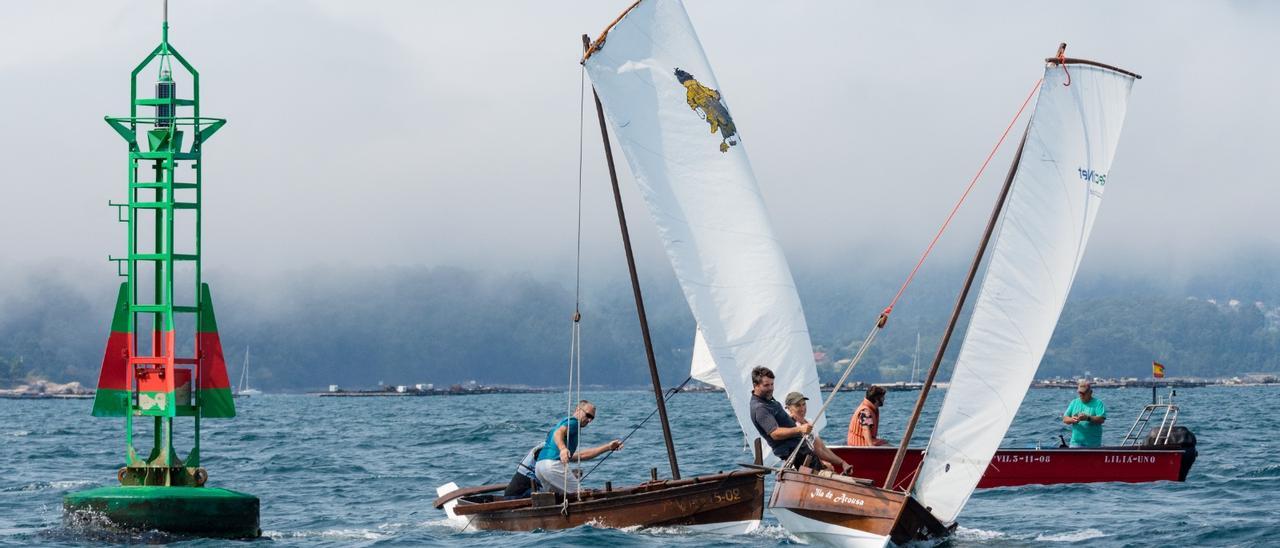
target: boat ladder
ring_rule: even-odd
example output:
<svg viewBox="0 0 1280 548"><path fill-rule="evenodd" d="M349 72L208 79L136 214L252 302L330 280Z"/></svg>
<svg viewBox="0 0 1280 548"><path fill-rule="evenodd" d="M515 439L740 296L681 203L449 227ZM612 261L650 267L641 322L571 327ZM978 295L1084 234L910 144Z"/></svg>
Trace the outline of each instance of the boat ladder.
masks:
<svg viewBox="0 0 1280 548"><path fill-rule="evenodd" d="M1155 414L1163 412L1160 420L1154 431L1155 435L1153 441L1155 445L1163 445L1169 442L1170 435L1176 423L1178 412L1178 407L1171 403L1153 403L1145 406L1129 430L1121 446L1136 446L1143 445L1147 437L1150 424Z"/></svg>

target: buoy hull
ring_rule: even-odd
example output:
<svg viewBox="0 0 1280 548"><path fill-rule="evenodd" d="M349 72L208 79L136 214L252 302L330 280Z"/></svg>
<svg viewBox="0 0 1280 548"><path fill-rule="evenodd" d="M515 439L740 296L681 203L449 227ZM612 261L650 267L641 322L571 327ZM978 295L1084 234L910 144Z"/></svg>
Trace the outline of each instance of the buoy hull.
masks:
<svg viewBox="0 0 1280 548"><path fill-rule="evenodd" d="M66 495L63 500L66 519L98 524L114 529L131 530L156 530L174 534L224 538L256 538L261 536L259 517L259 500L256 496L220 488L192 487L120 486L94 489Z"/></svg>

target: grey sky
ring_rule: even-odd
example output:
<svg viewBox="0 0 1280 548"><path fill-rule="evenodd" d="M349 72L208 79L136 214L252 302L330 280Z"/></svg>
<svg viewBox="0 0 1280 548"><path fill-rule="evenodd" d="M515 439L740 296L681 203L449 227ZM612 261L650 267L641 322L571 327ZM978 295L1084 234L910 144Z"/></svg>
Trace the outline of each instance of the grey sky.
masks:
<svg viewBox="0 0 1280 548"><path fill-rule="evenodd" d="M1087 262L1138 271L1202 264L1242 247L1280 249L1280 197L1273 187L1280 169L1280 75L1272 68L1280 43L1280 5L1263 2L910 3L690 1L688 9L742 134L784 245L794 261L814 261L825 254L898 262L918 253L1042 71L1041 60L1066 40L1070 53L1140 72ZM560 273L572 258L578 153L580 33L597 34L630 0L575 2L226 2L173 0L170 39L202 72L205 114L231 120L206 148L206 268L268 274L315 264L369 266L433 264ZM128 112L128 71L159 41L159 0L122 2L7 2L0 18L0 191L0 253L7 269L91 263L109 279L108 253L122 253L125 235L106 202L124 198L124 146L101 119ZM588 109L585 129L586 251L591 260L617 262L617 237L594 117ZM941 253L965 256L1014 147L1008 145L994 163ZM659 244L623 164L633 230L643 258L661 261Z"/></svg>

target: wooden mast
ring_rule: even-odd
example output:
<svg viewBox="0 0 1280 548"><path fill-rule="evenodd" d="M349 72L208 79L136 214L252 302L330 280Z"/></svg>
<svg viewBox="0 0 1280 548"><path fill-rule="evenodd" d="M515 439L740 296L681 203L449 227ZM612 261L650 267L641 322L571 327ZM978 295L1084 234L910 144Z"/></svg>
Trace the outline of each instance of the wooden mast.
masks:
<svg viewBox="0 0 1280 548"><path fill-rule="evenodd" d="M1021 159L1027 135L1025 131L1003 186L991 214L980 243L967 274L962 290L958 297L920 393L884 484L886 488L893 490L895 480L900 469L913 434L949 343L984 255L1009 193ZM911 484L914 484L916 476L912 475Z"/></svg>
<svg viewBox="0 0 1280 548"><path fill-rule="evenodd" d="M680 480L680 475L662 390L639 282L617 176L602 105L593 85L593 96L599 123L616 208L636 306L637 313L645 349L648 366L670 467L673 479ZM589 36L584 34L582 38L585 51L589 51L591 43Z"/></svg>

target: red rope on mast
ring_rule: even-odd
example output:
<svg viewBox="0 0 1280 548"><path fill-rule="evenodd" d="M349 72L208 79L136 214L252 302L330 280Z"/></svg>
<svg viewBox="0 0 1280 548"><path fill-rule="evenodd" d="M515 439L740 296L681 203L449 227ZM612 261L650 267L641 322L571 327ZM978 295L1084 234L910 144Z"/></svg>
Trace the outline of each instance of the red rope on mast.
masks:
<svg viewBox="0 0 1280 548"><path fill-rule="evenodd" d="M966 199L973 189L988 165L1022 114L1032 98L1043 82L1043 78L1037 81L989 154L945 220L908 276L887 307L883 310L877 323L877 327L883 327L896 304L907 288L912 282L915 276Z"/></svg>

